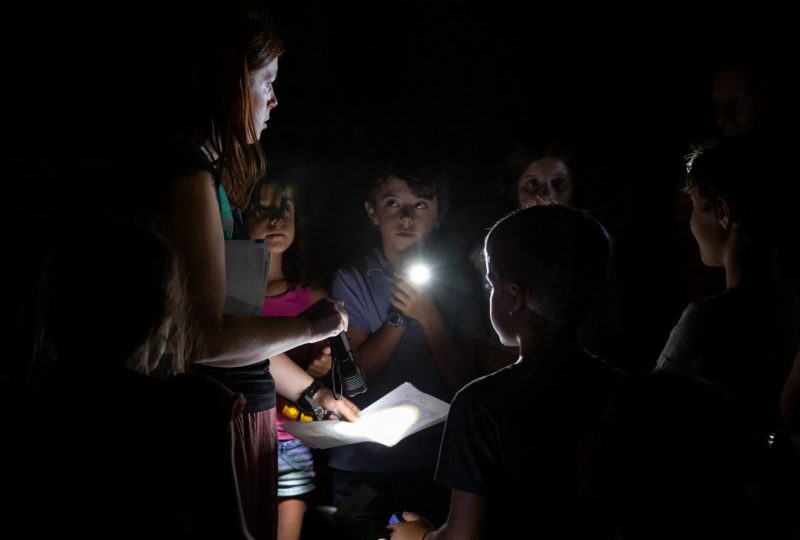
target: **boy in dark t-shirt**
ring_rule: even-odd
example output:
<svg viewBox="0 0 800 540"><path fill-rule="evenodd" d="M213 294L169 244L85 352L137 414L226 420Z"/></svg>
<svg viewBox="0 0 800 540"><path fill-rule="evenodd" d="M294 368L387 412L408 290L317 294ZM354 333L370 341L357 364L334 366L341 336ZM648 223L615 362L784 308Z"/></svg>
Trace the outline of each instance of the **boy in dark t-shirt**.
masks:
<svg viewBox="0 0 800 540"><path fill-rule="evenodd" d="M446 423L435 480L452 489L451 510L446 524L436 531L428 521L408 511L404 516L409 522L390 526L393 538L512 538L521 530L535 538L609 538L608 532L595 517L585 492L582 472L593 427L624 375L585 351L578 340L578 327L589 311L606 277L609 254L607 237L600 223L578 211L555 204L522 209L500 220L488 234L485 246L487 279L491 288L490 309L492 323L503 344L519 348L519 361L466 386L454 398Z"/></svg>

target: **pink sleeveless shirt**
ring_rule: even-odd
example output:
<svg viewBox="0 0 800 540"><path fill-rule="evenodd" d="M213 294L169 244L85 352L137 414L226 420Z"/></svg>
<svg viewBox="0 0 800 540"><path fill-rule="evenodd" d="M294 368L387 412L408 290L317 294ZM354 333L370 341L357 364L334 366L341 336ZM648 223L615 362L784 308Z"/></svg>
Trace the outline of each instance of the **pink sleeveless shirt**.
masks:
<svg viewBox="0 0 800 540"><path fill-rule="evenodd" d="M297 315L309 307L312 302L311 288L295 288L280 295L265 297L261 315L265 317L287 316L292 317ZM311 345L305 344L285 353L304 370L308 368L311 360ZM281 413L282 401L279 396L277 409L278 440L290 440L296 438L283 429L283 424L291 420Z"/></svg>

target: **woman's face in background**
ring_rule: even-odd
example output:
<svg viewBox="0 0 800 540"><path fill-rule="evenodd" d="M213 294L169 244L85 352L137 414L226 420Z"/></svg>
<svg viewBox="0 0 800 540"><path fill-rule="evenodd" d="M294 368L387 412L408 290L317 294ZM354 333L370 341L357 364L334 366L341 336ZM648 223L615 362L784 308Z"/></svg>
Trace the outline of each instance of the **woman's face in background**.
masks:
<svg viewBox="0 0 800 540"><path fill-rule="evenodd" d="M573 198L573 180L572 175L568 167L560 158L552 157L544 157L531 163L518 179L516 185L518 207L523 208L549 202L570 206Z"/></svg>

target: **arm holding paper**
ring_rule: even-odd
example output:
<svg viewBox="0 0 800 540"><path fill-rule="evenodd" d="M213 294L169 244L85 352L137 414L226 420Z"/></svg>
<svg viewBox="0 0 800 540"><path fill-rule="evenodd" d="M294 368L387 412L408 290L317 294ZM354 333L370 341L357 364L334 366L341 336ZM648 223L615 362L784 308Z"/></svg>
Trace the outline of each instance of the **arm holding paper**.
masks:
<svg viewBox="0 0 800 540"><path fill-rule="evenodd" d="M331 421L309 422L289 422L283 427L288 431L314 448L322 449L362 442L375 442L391 447L407 436L444 421L450 408L448 404L434 397L419 391L411 383L403 383L394 390L361 411L358 422L354 423Z"/></svg>
<svg viewBox="0 0 800 540"><path fill-rule="evenodd" d="M281 354L270 359L270 370L275 381L277 393L294 402L298 403L305 392L316 381L312 377L285 354ZM322 408L351 422L357 420L359 411L358 407L345 397L335 398L331 390L321 385L312 393L313 400Z"/></svg>

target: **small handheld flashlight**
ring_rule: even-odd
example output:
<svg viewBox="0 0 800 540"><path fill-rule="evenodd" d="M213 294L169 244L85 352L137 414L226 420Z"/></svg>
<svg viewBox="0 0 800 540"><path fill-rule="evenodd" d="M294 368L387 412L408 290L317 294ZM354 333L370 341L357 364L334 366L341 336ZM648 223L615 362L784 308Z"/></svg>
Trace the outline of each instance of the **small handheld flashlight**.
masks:
<svg viewBox="0 0 800 540"><path fill-rule="evenodd" d="M407 275L409 279L412 283L420 285L428 282L431 274L429 268L425 265L421 263L415 263L410 265L407 271Z"/></svg>

